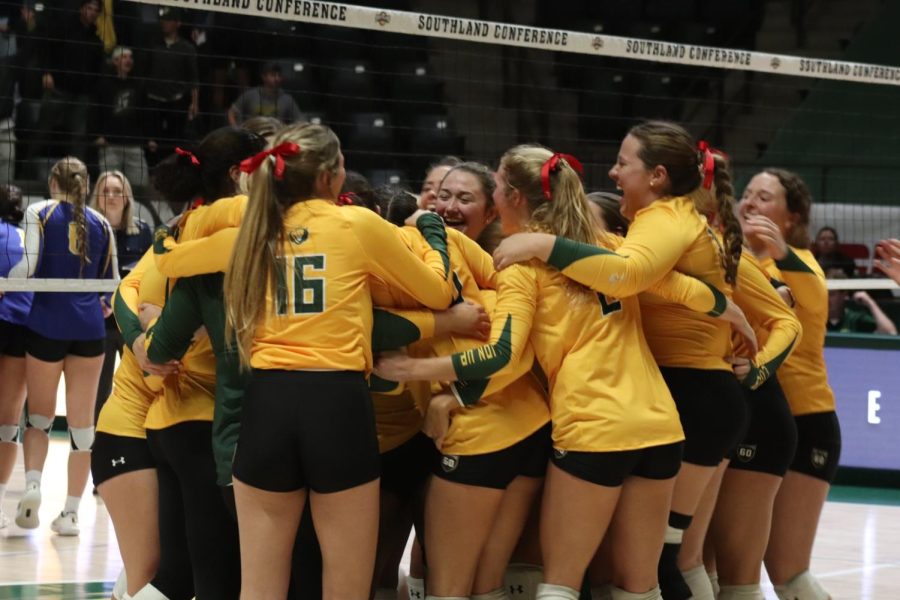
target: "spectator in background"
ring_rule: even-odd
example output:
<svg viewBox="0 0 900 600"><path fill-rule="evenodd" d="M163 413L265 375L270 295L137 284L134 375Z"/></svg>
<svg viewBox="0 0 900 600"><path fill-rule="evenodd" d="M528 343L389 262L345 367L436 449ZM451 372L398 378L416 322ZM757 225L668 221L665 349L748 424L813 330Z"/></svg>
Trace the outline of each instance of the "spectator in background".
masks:
<svg viewBox="0 0 900 600"><path fill-rule="evenodd" d="M114 233L117 251L120 277L124 278L153 243L153 235L150 225L134 216L134 198L129 180L122 172L113 170L102 173L99 177L92 193L89 205L107 219ZM105 357L99 381L95 411L95 421L112 390L112 380L115 367L116 356L121 356L124 342L111 310L107 304L104 308L104 315L106 332L105 345Z"/></svg>
<svg viewBox="0 0 900 600"><path fill-rule="evenodd" d="M17 74L16 65L18 51L17 46L17 37L14 25L11 21L12 12L8 9L0 9L0 183L8 183L14 179L16 144L14 112L15 88Z"/></svg>
<svg viewBox="0 0 900 600"><path fill-rule="evenodd" d="M290 124L301 119L302 115L298 106L292 97L281 89L282 78L281 67L273 62L265 62L262 67L260 73L262 85L245 91L232 105L228 112L228 121L233 126L238 126L246 119L254 117L274 117L286 124Z"/></svg>
<svg viewBox="0 0 900 600"><path fill-rule="evenodd" d="M97 106L95 110L96 130L100 134L95 143L99 146L99 162L101 171L121 171L135 185L143 187L148 184L148 165L142 148L146 139L145 124L149 116L142 81L130 77L134 64L132 49L120 46L112 52L112 62L116 74L103 78L99 90Z"/></svg>
<svg viewBox="0 0 900 600"><path fill-rule="evenodd" d="M837 268L849 267L852 275L856 269L855 261L840 250L839 238L836 229L830 226L824 226L818 232L815 239L813 251L814 255L822 267L827 264Z"/></svg>
<svg viewBox="0 0 900 600"><path fill-rule="evenodd" d="M858 291L851 293L845 290L829 290L829 314L827 324L827 331L861 333L874 333L890 335L897 335L897 328L866 291ZM849 279L853 277L856 267L826 262L821 265L828 279Z"/></svg>
<svg viewBox="0 0 900 600"><path fill-rule="evenodd" d="M69 11L61 11L56 15L46 39L39 42L40 64L42 71L43 94L38 125L27 151L27 158L31 161L44 150L50 134L61 130L69 132L67 154L78 157L84 157L87 149L87 131L90 107L96 87L96 77L100 72L106 57L95 25L102 8L99 0L81 0L79 11L73 16Z"/></svg>
<svg viewBox="0 0 900 600"><path fill-rule="evenodd" d="M900 284L900 240L896 239L888 239L880 241L876 246L876 253L878 257L875 261L875 267L898 284Z"/></svg>
<svg viewBox="0 0 900 600"><path fill-rule="evenodd" d="M181 9L166 7L160 10L161 37L152 46L148 59L146 91L148 101L151 140L148 144L150 163L155 164L163 157L170 155L176 145L186 139L188 124L197 117L199 110L199 77L196 51L193 45L179 36L182 19Z"/></svg>

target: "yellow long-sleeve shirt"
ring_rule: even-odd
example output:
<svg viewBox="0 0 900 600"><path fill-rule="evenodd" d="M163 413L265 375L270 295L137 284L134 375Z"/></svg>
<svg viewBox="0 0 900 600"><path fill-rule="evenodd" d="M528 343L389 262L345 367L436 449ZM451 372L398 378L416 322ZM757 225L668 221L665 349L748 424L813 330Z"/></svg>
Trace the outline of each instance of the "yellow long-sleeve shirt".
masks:
<svg viewBox="0 0 900 600"><path fill-rule="evenodd" d="M267 291L266 305L271 308L257 328L251 352L251 366L264 369L326 369L370 371L372 365L371 338L373 305L369 289L369 277L374 276L408 294L427 307L437 310L445 309L452 300L453 290L448 271L443 278L411 253L406 245L398 239L394 227L369 210L356 207L339 207L325 200L307 200L291 206L284 219L286 238L282 251L281 266L286 284L279 289L275 298Z"/></svg>
<svg viewBox="0 0 900 600"><path fill-rule="evenodd" d="M530 339L539 363L548 377L554 445L560 450L593 452L630 450L676 442L684 438L676 408L642 333L640 312L637 297L613 299L584 290L553 269L532 263L510 267L500 273L490 344L452 355L456 375L462 380L482 379L494 376L508 365L518 363Z"/></svg>
<svg viewBox="0 0 900 600"><path fill-rule="evenodd" d="M156 304L165 301L160 297L153 297L150 285L141 295L140 282L148 267L152 267L153 259L152 254L145 254L128 275L120 284L114 304L118 304L118 315L126 314L126 319L120 319L120 324L132 328L132 334L123 351L120 363L114 374L112 391L100 413L97 425L97 431L113 435L143 439L146 438L145 421L150 406L161 393L163 382L159 377L145 376L131 350L131 344L136 336L140 334L140 325L137 319L138 306L142 301ZM134 318L129 323L128 315Z"/></svg>
<svg viewBox="0 0 900 600"><path fill-rule="evenodd" d="M598 292L614 297L625 297L650 290L651 286L673 270L696 278L731 296L731 286L724 281L724 272L721 265L721 243L718 236L708 225L706 219L697 212L690 198L677 197L659 200L637 212L624 242L617 249L584 254L572 243L559 238L548 263L561 269L564 275ZM690 310L684 306L649 295L641 300L644 332L657 363L663 366L705 369L732 370L725 358L730 352L730 328L727 323Z"/></svg>
<svg viewBox="0 0 900 600"><path fill-rule="evenodd" d="M835 411L835 396L828 383L826 366L823 353L828 312L828 295L825 277L815 258L809 250L790 247L788 254L783 260L775 261L769 258L760 262L770 277L788 284L795 301L794 311L802 326L803 335L793 352L778 371L779 381L789 402L793 415L801 415Z"/></svg>
<svg viewBox="0 0 900 600"><path fill-rule="evenodd" d="M734 301L744 312L755 331L758 342L758 352L753 356L748 356L751 360L751 371L741 384L754 389L763 384L788 358L801 337L801 327L800 322L771 285L767 274L753 255L745 251L739 264L737 284L734 290Z"/></svg>

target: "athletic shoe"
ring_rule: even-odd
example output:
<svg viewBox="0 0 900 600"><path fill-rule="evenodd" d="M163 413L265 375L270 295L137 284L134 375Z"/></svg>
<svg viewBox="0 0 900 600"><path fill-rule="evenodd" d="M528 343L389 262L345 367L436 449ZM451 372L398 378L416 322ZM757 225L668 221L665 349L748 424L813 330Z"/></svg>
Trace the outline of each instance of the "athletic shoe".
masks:
<svg viewBox="0 0 900 600"><path fill-rule="evenodd" d="M78 521L77 513L73 512L61 512L59 516L51 523L51 530L62 536L77 536L80 532Z"/></svg>
<svg viewBox="0 0 900 600"><path fill-rule="evenodd" d="M16 525L23 529L36 529L39 525L39 518L38 514L41 501L41 493L39 485L35 484L31 484L26 489L18 505L15 521Z"/></svg>
<svg viewBox="0 0 900 600"><path fill-rule="evenodd" d="M4 529L8 527L10 522L9 518L5 515L1 509L0 511L0 529Z"/></svg>

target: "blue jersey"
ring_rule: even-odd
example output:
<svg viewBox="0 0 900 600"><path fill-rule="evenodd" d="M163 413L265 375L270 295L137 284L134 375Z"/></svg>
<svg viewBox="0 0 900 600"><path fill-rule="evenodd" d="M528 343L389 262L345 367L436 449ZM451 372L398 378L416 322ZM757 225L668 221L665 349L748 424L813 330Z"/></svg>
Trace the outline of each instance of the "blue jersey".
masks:
<svg viewBox="0 0 900 600"><path fill-rule="evenodd" d="M21 262L24 256L24 232L20 228L0 220L0 277L7 277L12 269ZM32 304L33 292L5 292L0 298L0 320L20 325L25 325Z"/></svg>
<svg viewBox="0 0 900 600"><path fill-rule="evenodd" d="M119 279L114 234L107 220L99 212L84 206L87 250L87 263L82 267L73 215L75 208L71 203L49 200L29 205L25 217L25 257L20 266L13 269L13 273L44 278ZM92 340L105 338L105 327L100 302L101 292L36 292L27 324L28 328L47 338L63 340Z"/></svg>

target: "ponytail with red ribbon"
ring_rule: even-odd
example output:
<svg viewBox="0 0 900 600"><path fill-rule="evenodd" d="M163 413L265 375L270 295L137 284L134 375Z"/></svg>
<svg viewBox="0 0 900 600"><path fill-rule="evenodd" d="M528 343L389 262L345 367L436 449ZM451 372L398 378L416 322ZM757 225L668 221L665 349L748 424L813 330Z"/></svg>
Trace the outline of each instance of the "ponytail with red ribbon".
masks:
<svg viewBox="0 0 900 600"><path fill-rule="evenodd" d="M728 156L722 151L712 147L704 140L700 140L697 145L699 152L699 157L700 165L703 175L702 187L705 189L711 189L715 170L715 162L714 155L718 155L727 160Z"/></svg>
<svg viewBox="0 0 900 600"><path fill-rule="evenodd" d="M285 142L270 149L261 152L252 157L243 160L240 164L240 170L245 173L250 174L256 171L264 160L271 156L275 158L275 163L274 176L276 180L282 180L284 175L285 167L284 157L296 155L300 152L300 146L292 142Z"/></svg>
<svg viewBox="0 0 900 600"><path fill-rule="evenodd" d="M350 206L357 205L357 197L355 193L349 192L344 192L339 195L335 203L339 206Z"/></svg>
<svg viewBox="0 0 900 600"><path fill-rule="evenodd" d="M565 160L572 169L576 171L579 175L583 175L583 167L579 160L570 154L558 153L554 153L543 165L541 169L541 180L544 196L548 201L552 201L552 193L550 177L560 169L560 160Z"/></svg>
<svg viewBox="0 0 900 600"><path fill-rule="evenodd" d="M201 163L195 154L190 151L183 149L179 147L175 147L175 153L180 157L189 158L190 161L194 166L199 167Z"/></svg>

